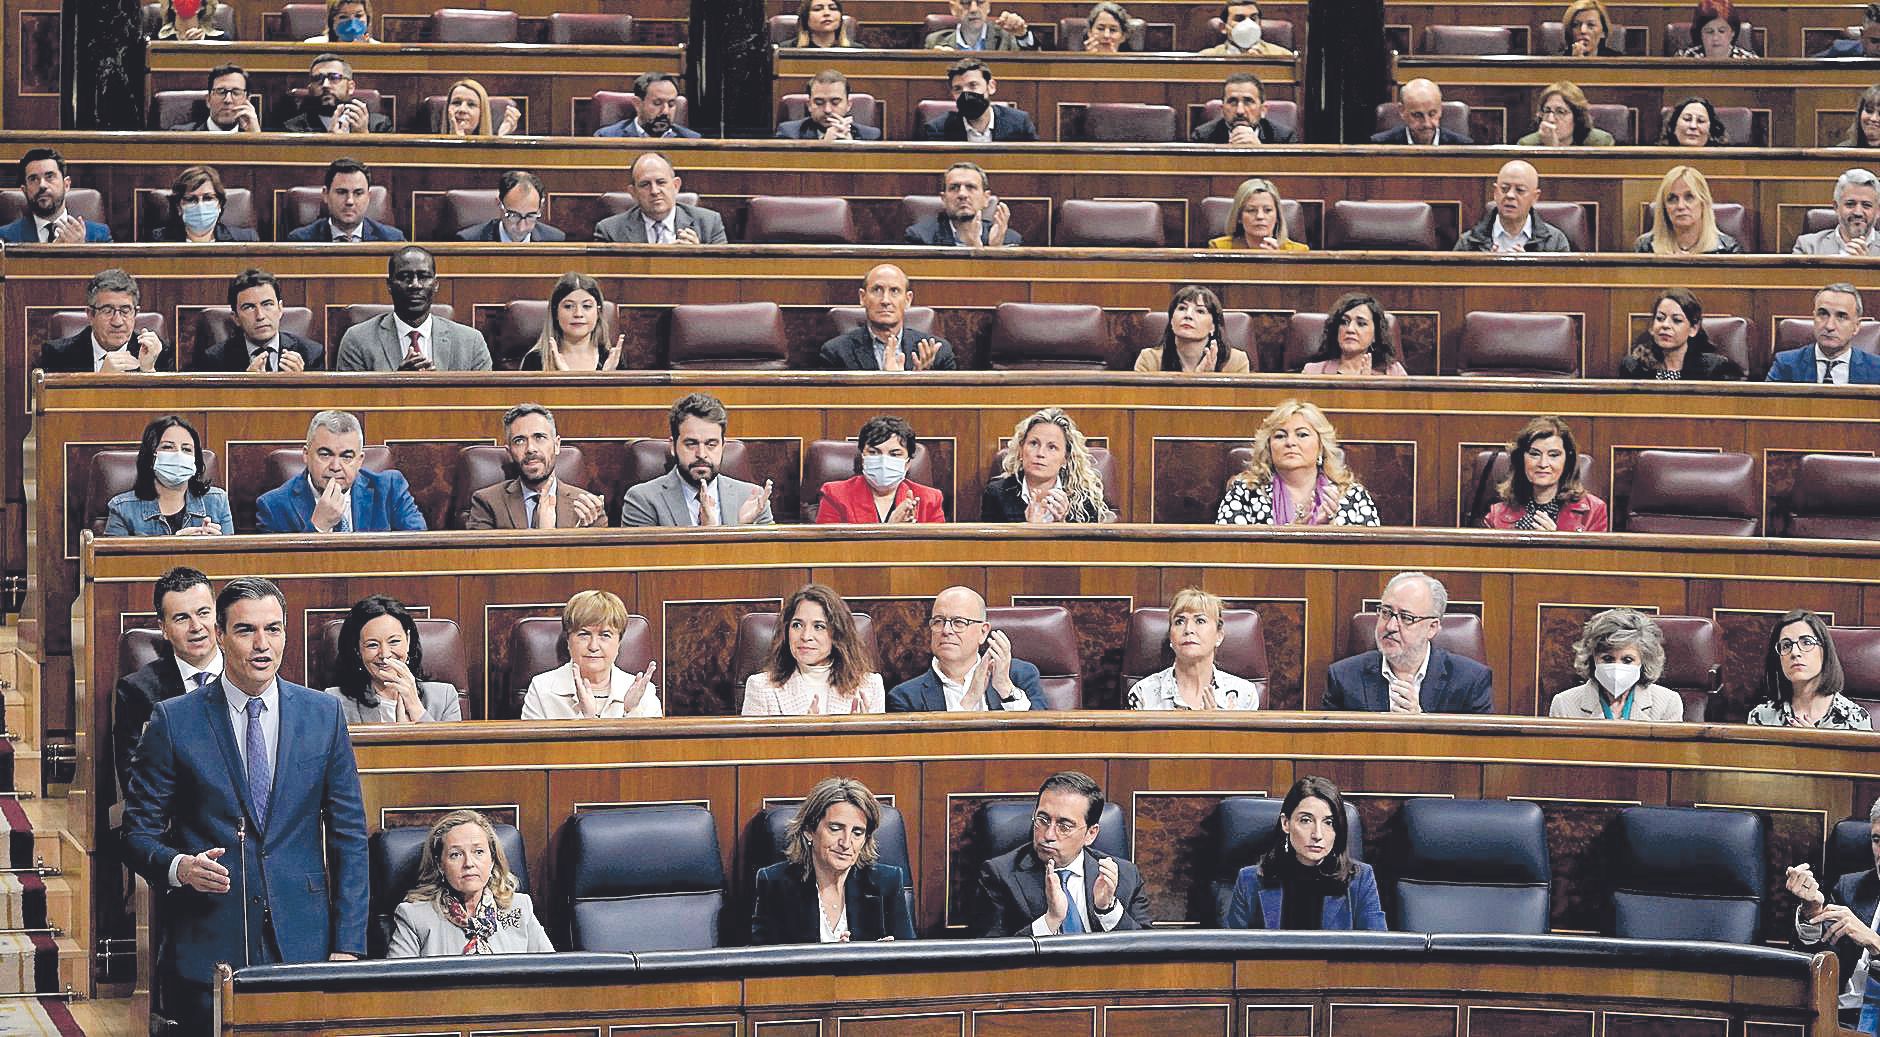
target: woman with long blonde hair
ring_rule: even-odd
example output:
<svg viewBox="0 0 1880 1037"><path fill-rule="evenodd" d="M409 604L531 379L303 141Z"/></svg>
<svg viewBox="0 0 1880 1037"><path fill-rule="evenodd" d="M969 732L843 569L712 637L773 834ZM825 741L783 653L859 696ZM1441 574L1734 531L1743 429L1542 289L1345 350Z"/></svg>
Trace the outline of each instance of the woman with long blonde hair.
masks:
<svg viewBox="0 0 1880 1037"><path fill-rule="evenodd" d="M1382 525L1376 504L1348 466L1332 423L1315 404L1289 399L1274 408L1259 427L1252 442L1253 458L1246 470L1230 479L1217 513L1217 524L1288 525Z"/></svg>
<svg viewBox="0 0 1880 1037"><path fill-rule="evenodd" d="M1635 244L1635 252L1663 255L1696 254L1742 254L1744 250L1734 237L1718 230L1715 221L1713 197L1706 178L1699 170L1687 165L1678 165L1671 168L1662 179L1651 208L1653 223L1651 229L1640 235Z"/></svg>
<svg viewBox="0 0 1880 1037"><path fill-rule="evenodd" d="M1045 408L1019 421L1008 444L1003 463L1003 474L987 483L982 498L981 521L1042 523L1063 522L1095 523L1115 521L1116 515L1105 503L1104 487L1084 435L1061 408Z"/></svg>
<svg viewBox="0 0 1880 1037"><path fill-rule="evenodd" d="M553 946L535 914L528 894L517 891L517 882L493 826L482 814L469 809L449 813L433 825L425 842L419 870L419 883L396 908L388 950L389 958L482 954L554 952Z"/></svg>

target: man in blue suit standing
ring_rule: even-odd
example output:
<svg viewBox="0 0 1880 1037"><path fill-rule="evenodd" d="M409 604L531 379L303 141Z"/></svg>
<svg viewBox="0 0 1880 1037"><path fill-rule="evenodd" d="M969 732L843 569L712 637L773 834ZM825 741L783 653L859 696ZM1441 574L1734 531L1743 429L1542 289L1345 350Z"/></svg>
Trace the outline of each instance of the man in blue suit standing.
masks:
<svg viewBox="0 0 1880 1037"><path fill-rule="evenodd" d="M887 696L887 712L998 711L1023 711L1048 708L1039 682L1039 671L1033 664L1013 658L1009 636L989 626L984 598L969 588L956 586L946 589L936 596L928 623L933 664L928 671L891 689Z"/></svg>
<svg viewBox="0 0 1880 1037"><path fill-rule="evenodd" d="M27 150L18 163L19 184L26 199L27 211L20 219L0 227L0 243L100 243L113 241L107 225L83 219L67 211L65 203L71 184L62 155L55 149L40 147Z"/></svg>
<svg viewBox="0 0 1880 1037"><path fill-rule="evenodd" d="M1489 713L1493 710L1492 671L1481 664L1432 644L1448 604L1447 592L1439 580L1420 572L1402 572L1392 578L1381 595L1374 636L1378 649L1336 662L1329 669L1324 709L1404 713Z"/></svg>
<svg viewBox="0 0 1880 1037"><path fill-rule="evenodd" d="M257 499L257 524L261 532L327 533L336 532L420 531L428 528L401 472L374 472L363 468L363 432L357 417L347 412L329 409L313 416L303 450L306 469Z"/></svg>
<svg viewBox="0 0 1880 1037"><path fill-rule="evenodd" d="M1863 304L1858 289L1850 283L1840 282L1825 287L1815 294L1813 320L1815 341L1807 346L1777 353L1765 379L1772 382L1796 382L1826 384L1880 384L1880 357L1853 348L1853 340L1859 330L1863 314Z"/></svg>
<svg viewBox="0 0 1880 1037"><path fill-rule="evenodd" d="M136 752L126 797L124 840L131 864L161 896L157 984L161 1014L187 1035L212 1033L215 966L353 959L364 955L368 896L367 831L352 745L337 700L277 677L286 646L285 600L279 588L263 578L231 579L216 599L216 629L224 664L223 675L178 698L158 702Z"/></svg>

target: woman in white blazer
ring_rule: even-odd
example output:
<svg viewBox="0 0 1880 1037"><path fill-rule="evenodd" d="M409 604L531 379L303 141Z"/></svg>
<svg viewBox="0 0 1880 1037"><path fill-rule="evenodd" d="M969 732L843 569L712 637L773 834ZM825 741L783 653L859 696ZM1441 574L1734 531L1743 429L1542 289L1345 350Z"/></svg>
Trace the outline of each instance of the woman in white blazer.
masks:
<svg viewBox="0 0 1880 1037"><path fill-rule="evenodd" d="M651 681L657 664L650 661L645 671L634 676L615 667L629 613L620 598L607 591L591 590L575 593L565 607L560 620L570 662L532 677L519 716L524 720L612 719L661 717L663 713L656 685Z"/></svg>
<svg viewBox="0 0 1880 1037"><path fill-rule="evenodd" d="M478 812L460 809L449 814L435 824L426 840L417 886L396 909L388 951L389 958L486 954L554 952L553 945L536 917L529 896L516 890L515 880L491 823Z"/></svg>

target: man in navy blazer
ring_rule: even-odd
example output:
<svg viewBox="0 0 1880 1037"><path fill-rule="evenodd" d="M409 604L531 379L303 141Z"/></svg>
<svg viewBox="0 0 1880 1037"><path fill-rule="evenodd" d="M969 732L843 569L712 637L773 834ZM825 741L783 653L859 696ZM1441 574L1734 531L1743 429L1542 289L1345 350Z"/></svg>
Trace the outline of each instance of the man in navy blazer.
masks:
<svg viewBox="0 0 1880 1037"><path fill-rule="evenodd" d="M363 433L357 418L346 411L330 410L317 413L310 424L304 450L306 469L257 499L257 522L260 532L321 532L423 531L428 527L401 472L375 472L363 469Z"/></svg>
<svg viewBox="0 0 1880 1037"><path fill-rule="evenodd" d="M922 124L918 137L923 140L1014 142L1036 141L1038 137L1031 117L1021 110L1008 106L993 105L990 100L996 93L996 81L986 64L976 58L967 58L949 67L947 75L950 93L956 104L956 110Z"/></svg>
<svg viewBox="0 0 1880 1037"><path fill-rule="evenodd" d="M136 750L124 812L124 845L131 865L161 898L157 980L162 1014L188 1035L212 1033L214 972L218 961L233 965L354 959L365 954L368 894L367 831L354 755L337 698L277 678L286 647L285 600L278 587L263 578L244 577L231 580L216 599L216 628L224 663L223 677L183 696L158 703Z"/></svg>
<svg viewBox="0 0 1880 1037"><path fill-rule="evenodd" d="M879 128L856 122L853 118L848 79L837 69L826 69L809 80L806 86L808 115L801 119L780 123L775 134L776 138L836 141L880 141L884 136Z"/></svg>
<svg viewBox="0 0 1880 1037"><path fill-rule="evenodd" d="M460 240L494 242L561 242L567 239L564 231L541 221L546 191L541 179L531 172L523 170L507 170L500 175L498 185L498 200L502 211L498 217L460 229L457 236Z"/></svg>
<svg viewBox="0 0 1880 1037"><path fill-rule="evenodd" d="M0 227L0 243L100 243L113 241L110 231L106 225L81 218L66 211L66 200L71 184L62 155L53 148L38 147L27 150L18 163L19 186L25 196L27 212L17 220Z"/></svg>
<svg viewBox="0 0 1880 1037"><path fill-rule="evenodd" d="M290 242L336 243L407 240L402 231L367 216L372 183L370 169L355 159L343 157L330 162L325 171L322 196L327 214L288 233L286 239Z"/></svg>
<svg viewBox="0 0 1880 1037"><path fill-rule="evenodd" d="M1839 957L1842 989L1838 997L1842 1026L1852 1028L1856 1025L1866 994L1865 978L1855 972L1862 958L1880 951L1880 937L1872 926L1880 906L1880 813L1880 799L1870 809L1868 840L1873 854L1869 866L1836 878L1831 895L1825 895L1809 864L1804 863L1787 869L1785 883L1787 891L1799 901L1793 920L1792 947L1807 953L1830 951Z"/></svg>
<svg viewBox="0 0 1880 1037"><path fill-rule="evenodd" d="M1815 341L1807 346L1777 353L1766 376L1767 381L1833 384L1880 384L1880 357L1854 348L1853 340L1859 329L1863 313L1862 299L1857 288L1850 283L1840 282L1825 287L1816 293L1813 320Z"/></svg>
<svg viewBox="0 0 1880 1037"><path fill-rule="evenodd" d="M975 936L986 937L1091 933L1150 928L1154 921L1139 871L1132 863L1094 850L1104 803L1100 786L1086 774L1069 770L1048 777L1039 790L1029 842L982 864L972 903L969 927Z"/></svg>
<svg viewBox="0 0 1880 1037"><path fill-rule="evenodd" d="M933 661L930 670L891 689L887 696L887 712L1000 711L1024 711L1047 708L1039 681L1039 670L1030 663L1013 658L1009 636L990 627L983 598L968 587L948 587L935 598L928 624Z"/></svg>
<svg viewBox="0 0 1880 1037"><path fill-rule="evenodd" d="M154 587L153 602L163 640L157 658L131 673L120 675L112 692L111 762L113 777L105 780L99 790L106 806L118 801L119 782L128 785L136 744L157 703L179 697L204 684L219 679L223 663L215 636L214 590L205 574L193 568L177 566L158 579Z"/></svg>
<svg viewBox="0 0 1880 1037"><path fill-rule="evenodd" d="M1406 713L1490 713L1493 707L1492 672L1481 664L1433 645L1448 601L1446 590L1438 580L1420 572L1402 572L1392 578L1381 595L1375 634L1378 649L1336 662L1329 669L1324 709Z"/></svg>
<svg viewBox="0 0 1880 1037"><path fill-rule="evenodd" d="M1418 78L1406 83L1400 88L1399 105L1404 126L1375 134L1370 139L1371 144L1388 145L1473 145L1473 139L1441 127L1443 100L1440 87L1429 79Z"/></svg>
<svg viewBox="0 0 1880 1037"><path fill-rule="evenodd" d="M976 163L960 160L944 170L940 213L926 217L905 230L906 243L947 247L1015 247L1022 244L1022 236L1009 228L1011 214L1009 206L990 193L988 173Z"/></svg>
<svg viewBox="0 0 1880 1037"><path fill-rule="evenodd" d="M958 365L952 347L944 338L916 331L905 324L906 313L913 300L913 290L905 272L893 264L881 264L869 271L859 294L864 316L864 324L824 343L818 357L825 368L840 370L880 370L903 371L956 370Z"/></svg>
<svg viewBox="0 0 1880 1037"><path fill-rule="evenodd" d="M645 72L637 77L632 88L638 102L635 116L609 124L596 131L595 137L677 138L698 139L700 133L675 123L680 97L677 76L662 72Z"/></svg>

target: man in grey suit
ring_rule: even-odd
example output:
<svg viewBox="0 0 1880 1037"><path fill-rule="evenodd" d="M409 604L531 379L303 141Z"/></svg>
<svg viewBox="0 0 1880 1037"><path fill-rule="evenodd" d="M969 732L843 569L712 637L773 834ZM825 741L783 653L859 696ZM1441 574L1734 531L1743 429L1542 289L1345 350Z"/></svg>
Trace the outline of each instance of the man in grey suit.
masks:
<svg viewBox="0 0 1880 1037"><path fill-rule="evenodd" d="M627 489L622 503L621 526L696 526L774 524L770 503L772 484L768 479L762 488L719 473L729 416L722 402L707 393L693 393L677 401L669 411L670 447L673 465L665 474Z"/></svg>
<svg viewBox="0 0 1880 1037"><path fill-rule="evenodd" d="M594 229L594 240L619 243L726 244L727 240L721 217L714 211L676 201L682 182L667 157L657 152L646 152L637 157L631 166L629 190L636 202L635 207L600 221Z"/></svg>
<svg viewBox="0 0 1880 1037"><path fill-rule="evenodd" d="M392 302L392 312L347 329L339 346L337 371L489 371L492 365L487 343L480 332L431 313L437 284L434 256L421 246L409 245L395 252L389 260L387 283Z"/></svg>
<svg viewBox="0 0 1880 1037"><path fill-rule="evenodd" d="M1814 255L1880 256L1880 232L1875 229L1876 212L1880 210L1880 178L1865 168L1851 168L1839 176L1833 194L1837 226L1798 236L1792 248L1792 254Z"/></svg>

